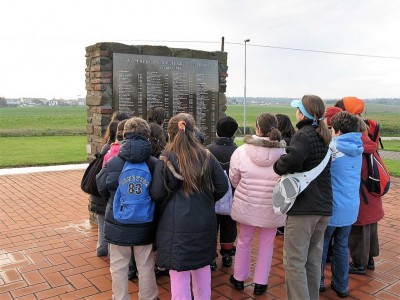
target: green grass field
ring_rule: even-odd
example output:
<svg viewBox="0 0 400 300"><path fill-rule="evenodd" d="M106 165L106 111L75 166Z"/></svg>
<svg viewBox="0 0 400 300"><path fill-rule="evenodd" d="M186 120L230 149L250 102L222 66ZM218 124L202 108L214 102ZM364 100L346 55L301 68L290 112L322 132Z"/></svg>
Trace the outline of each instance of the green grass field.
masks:
<svg viewBox="0 0 400 300"><path fill-rule="evenodd" d="M86 135L87 109L86 107L71 106L37 106L35 107L18 107L0 108L0 137L5 136L15 137L18 136L41 136L74 135Z"/></svg>
<svg viewBox="0 0 400 300"><path fill-rule="evenodd" d="M87 161L86 154L86 150L87 136L45 136L43 137L1 137L0 150L1 154L0 159L0 168L29 166L48 165L79 163L83 163Z"/></svg>
<svg viewBox="0 0 400 300"><path fill-rule="evenodd" d="M375 120L381 124L381 135L383 136L400 137L400 122L398 121L400 116L400 106L375 105L367 103L367 113L362 117ZM290 107L289 105L248 105L246 108L246 128L250 128L254 130L256 119L261 113L266 112L274 114L286 114L291 120L294 125L296 123L295 114L295 109ZM241 128L243 125L243 111L244 113L243 105L230 105L227 109L226 114L236 119Z"/></svg>
<svg viewBox="0 0 400 300"><path fill-rule="evenodd" d="M78 163L86 162L87 158L86 151L87 140L86 135L87 107L59 107L28 107L0 108L0 158L0 168L59 164ZM379 121L382 125L382 136L400 136L400 126L397 119L400 115L400 106L367 105L367 117ZM275 114L280 113L287 114L295 123L295 110L287 105L283 106L271 105L247 105L246 118L247 127L254 127L257 116L263 112L269 112ZM230 105L225 113L236 119L241 127L243 124L243 105ZM385 161L392 175L400 176L400 169L398 161ZM400 141L384 141L385 150L394 151L400 151Z"/></svg>

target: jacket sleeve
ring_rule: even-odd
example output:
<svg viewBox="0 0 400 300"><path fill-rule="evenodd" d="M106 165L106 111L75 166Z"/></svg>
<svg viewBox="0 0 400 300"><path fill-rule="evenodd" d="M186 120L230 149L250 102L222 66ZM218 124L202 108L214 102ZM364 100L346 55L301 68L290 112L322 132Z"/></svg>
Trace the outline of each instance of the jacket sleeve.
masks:
<svg viewBox="0 0 400 300"><path fill-rule="evenodd" d="M104 167L103 167L96 177L96 182L98 190L100 195L104 197L109 197L110 195L109 191L106 184L107 172L106 168Z"/></svg>
<svg viewBox="0 0 400 300"><path fill-rule="evenodd" d="M170 193L165 185L168 184L168 172L166 169L165 164L162 160L158 160L155 167L153 174L152 181L150 188L150 195L153 200L154 201L158 202L162 202L163 200L167 199Z"/></svg>
<svg viewBox="0 0 400 300"><path fill-rule="evenodd" d="M302 171L304 161L309 157L310 151L310 145L308 136L302 132L297 132L293 137L291 141L290 146L286 147L287 154L281 156L275 163L273 167L274 171L279 175L291 174Z"/></svg>
<svg viewBox="0 0 400 300"><path fill-rule="evenodd" d="M122 158L118 157L112 157L106 164L99 173L96 177L96 181L97 185L100 195L105 196L110 196L110 191L114 191L117 189L119 176L121 172L125 162Z"/></svg>
<svg viewBox="0 0 400 300"><path fill-rule="evenodd" d="M210 155L210 166L212 169L212 177L214 188L215 189L213 194L215 202L216 201L220 199L225 195L228 190L228 184L227 177L225 174L223 169L220 164L217 160L213 155Z"/></svg>
<svg viewBox="0 0 400 300"><path fill-rule="evenodd" d="M241 175L239 167L239 155L241 147L240 147L234 151L231 157L230 163L229 176L232 186L232 187L237 188L241 178Z"/></svg>

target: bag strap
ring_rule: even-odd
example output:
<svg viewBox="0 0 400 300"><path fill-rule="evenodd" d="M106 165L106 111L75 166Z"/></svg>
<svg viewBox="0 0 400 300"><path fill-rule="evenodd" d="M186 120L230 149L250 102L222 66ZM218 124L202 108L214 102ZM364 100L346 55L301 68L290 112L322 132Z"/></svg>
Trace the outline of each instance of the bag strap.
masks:
<svg viewBox="0 0 400 300"><path fill-rule="evenodd" d="M331 157L332 152L331 148L329 148L326 155L319 165L318 165L314 168L308 171L303 173L304 177L306 177L308 181L311 181L315 179L324 169L328 163Z"/></svg>

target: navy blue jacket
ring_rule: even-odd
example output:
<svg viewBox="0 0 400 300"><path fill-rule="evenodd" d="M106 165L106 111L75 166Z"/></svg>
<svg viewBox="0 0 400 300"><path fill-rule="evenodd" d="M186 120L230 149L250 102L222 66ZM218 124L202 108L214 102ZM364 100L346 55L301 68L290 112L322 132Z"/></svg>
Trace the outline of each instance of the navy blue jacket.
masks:
<svg viewBox="0 0 400 300"><path fill-rule="evenodd" d="M106 208L105 217L105 238L107 242L122 246L147 245L153 243L155 232L155 222L139 224L122 224L115 220L113 214L113 205L114 195L118 187L118 179L126 160L133 163L146 162L151 173L153 173L157 159L151 156L151 145L147 138L139 134L128 133L125 140L122 143L117 157L111 158L97 176L97 183L100 194L104 196L109 196L109 200Z"/></svg>
<svg viewBox="0 0 400 300"><path fill-rule="evenodd" d="M150 191L151 197L163 207L162 212L157 230L157 236L156 240L157 248L157 254L156 261L158 266L171 270L184 271L198 269L211 264L215 258L215 249L217 241L216 234L216 225L215 202L221 198L228 190L228 184L222 168L214 156L210 154L209 159L205 159L198 162L200 164L207 164L214 188L214 191L205 187L199 192L192 192L187 198L182 191L182 181L176 177L180 172L175 154L165 152L161 155L167 157L171 166L167 167L163 160L158 160Z"/></svg>

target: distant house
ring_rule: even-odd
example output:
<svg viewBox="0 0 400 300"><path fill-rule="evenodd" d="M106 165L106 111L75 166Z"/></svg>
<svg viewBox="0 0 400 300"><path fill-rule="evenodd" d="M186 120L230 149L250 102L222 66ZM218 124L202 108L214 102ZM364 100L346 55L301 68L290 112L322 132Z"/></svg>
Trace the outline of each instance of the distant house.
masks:
<svg viewBox="0 0 400 300"><path fill-rule="evenodd" d="M19 98L16 98L12 99L5 99L7 103L7 106L20 106L21 104L21 102Z"/></svg>
<svg viewBox="0 0 400 300"><path fill-rule="evenodd" d="M49 106L55 106L59 105L59 101L57 100L49 100L48 103Z"/></svg>

